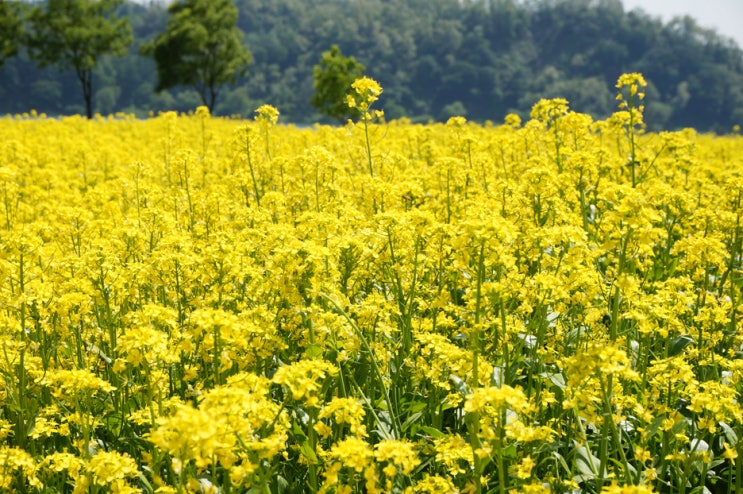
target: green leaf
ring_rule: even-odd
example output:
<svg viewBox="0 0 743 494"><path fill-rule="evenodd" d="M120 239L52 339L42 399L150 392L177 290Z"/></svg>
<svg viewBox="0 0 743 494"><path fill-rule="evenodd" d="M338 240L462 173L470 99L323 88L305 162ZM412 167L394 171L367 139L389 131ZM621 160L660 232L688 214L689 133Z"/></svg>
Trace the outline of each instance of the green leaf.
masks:
<svg viewBox="0 0 743 494"><path fill-rule="evenodd" d="M738 439L737 435L733 429L727 424L723 422L719 422L718 424L721 428L725 437L726 441L731 445L735 445L738 443Z"/></svg>
<svg viewBox="0 0 743 494"><path fill-rule="evenodd" d="M308 346L305 350L305 356L309 359L315 359L322 358L323 354L323 349L321 346L314 344Z"/></svg>
<svg viewBox="0 0 743 494"><path fill-rule="evenodd" d="M540 377L543 377L562 390L566 389L566 384L565 379L563 375L559 373L554 373L544 372L539 374Z"/></svg>
<svg viewBox="0 0 743 494"><path fill-rule="evenodd" d="M423 414L421 412L417 412L408 417L402 425L403 430L407 430L421 418Z"/></svg>
<svg viewBox="0 0 743 494"><path fill-rule="evenodd" d="M408 412L413 413L425 411L428 406L428 404L424 401L414 401L410 403L409 402L407 409Z"/></svg>
<svg viewBox="0 0 743 494"><path fill-rule="evenodd" d="M669 347L668 354L669 358L675 356L679 354L690 344L695 343L695 340L691 336L687 335L682 335L674 339Z"/></svg>
<svg viewBox="0 0 743 494"><path fill-rule="evenodd" d="M592 479L596 477L600 468L600 459L594 456L586 446L580 446L575 449L576 460L575 458L575 464L581 475L584 479Z"/></svg>
<svg viewBox="0 0 743 494"><path fill-rule="evenodd" d="M311 464L318 464L318 458L312 446L308 440L302 443L300 450L301 455Z"/></svg>
<svg viewBox="0 0 743 494"><path fill-rule="evenodd" d="M142 473L140 472L137 474L137 478L140 483L142 488L143 488L143 492L150 494L155 492L155 490L148 480L146 476Z"/></svg>
<svg viewBox="0 0 743 494"><path fill-rule="evenodd" d="M396 439L396 435L393 427L391 415L386 411L380 411L377 415L378 420L376 424L376 428L375 430L380 437L384 439Z"/></svg>
<svg viewBox="0 0 743 494"><path fill-rule="evenodd" d="M424 433L429 436L433 439L440 439L445 437L445 434L433 427L427 426L420 426L420 430Z"/></svg>

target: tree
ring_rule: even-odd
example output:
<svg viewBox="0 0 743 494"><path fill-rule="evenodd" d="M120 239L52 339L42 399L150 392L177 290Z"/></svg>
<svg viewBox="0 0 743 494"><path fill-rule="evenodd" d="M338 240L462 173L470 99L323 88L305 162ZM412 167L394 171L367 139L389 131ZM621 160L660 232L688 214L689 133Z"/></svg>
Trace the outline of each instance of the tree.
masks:
<svg viewBox="0 0 743 494"><path fill-rule="evenodd" d="M0 1L0 67L2 67L5 60L17 53L17 40L21 37L22 31L22 25L15 2Z"/></svg>
<svg viewBox="0 0 743 494"><path fill-rule="evenodd" d="M342 54L338 46L334 44L330 49L322 54L319 64L314 66L314 86L315 92L311 100L312 106L326 116L337 119L342 122L354 115L354 109L348 107L346 103L346 96L351 89L351 84L363 75L365 66L357 61L354 57L347 57Z"/></svg>
<svg viewBox="0 0 743 494"><path fill-rule="evenodd" d="M734 124L742 124L743 52L730 40L723 39L683 18L666 24L640 10L624 11L620 0L261 0L232 0L240 14L236 24L245 36L240 42L251 49L254 60L244 79L222 89L213 110L221 114L248 114L265 101L279 107L285 120L309 125L321 115L325 121L359 117L352 112L330 119L311 104L315 91L315 67L333 42L367 66L384 83L386 98L383 105L388 117L410 116L413 121L445 120L452 108L446 106L459 100L467 111L468 121L502 121L507 113L516 113L527 119L533 104L539 98L566 97L574 110L602 118L617 108L609 96L618 76L625 72L642 72L657 95L648 90L645 116L649 129L695 127L700 131L728 131ZM0 71L0 114L26 112L31 108L49 114L73 111L85 113L74 72L58 75L55 66L37 71L22 46L26 37L9 33L7 12L18 13L27 32L32 31L27 12L48 0L0 0L0 48L17 44L18 54L6 59ZM151 57L143 57L132 48L124 58L102 57L96 68L92 100L95 111L127 111L142 116L162 110L186 111L202 104L198 93L186 85L156 94L157 74ZM117 16L130 20L137 48L164 32L171 16L162 0L127 0L116 9ZM345 112L342 96L331 99ZM339 85L345 93L353 75Z"/></svg>
<svg viewBox="0 0 743 494"><path fill-rule="evenodd" d="M45 4L33 8L28 16L31 30L26 39L29 55L41 67L56 65L60 71L74 69L82 88L88 118L92 118L92 73L100 58L105 55L126 55L127 47L132 41L131 27L127 19L115 17L115 9L122 4L124 0L47 0Z"/></svg>
<svg viewBox="0 0 743 494"><path fill-rule="evenodd" d="M170 16L165 30L157 36L155 40L143 46L142 51L145 55L152 56L157 64L158 82L156 88L157 92L181 85L194 87L203 102L212 112L221 86L226 83L235 83L238 78L244 76L252 59L250 51L241 44L242 32L237 26L238 11L231 0L176 0L168 9Z"/></svg>

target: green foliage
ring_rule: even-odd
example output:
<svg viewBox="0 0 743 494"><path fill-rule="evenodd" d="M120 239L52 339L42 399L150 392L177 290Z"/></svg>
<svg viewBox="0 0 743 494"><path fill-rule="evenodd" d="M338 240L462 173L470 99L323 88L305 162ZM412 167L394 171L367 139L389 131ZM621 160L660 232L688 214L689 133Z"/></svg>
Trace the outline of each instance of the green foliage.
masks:
<svg viewBox="0 0 743 494"><path fill-rule="evenodd" d="M237 79L244 76L252 59L250 51L241 44L242 32L237 27L238 11L231 0L186 0L182 2L174 2L168 9L170 16L165 30L157 36L155 40L143 46L142 53L154 58L157 65L158 82L155 88L158 92L181 85L194 87L203 103L212 112L222 84L235 83Z"/></svg>
<svg viewBox="0 0 743 494"><path fill-rule="evenodd" d="M333 43L366 65L366 74L380 82L385 89L378 105L389 119L407 115L414 121L443 120L465 108L468 120L500 122L510 112L526 118L533 104L541 98L565 97L573 110L604 119L613 109L607 90L622 72L642 72L648 81L646 122L649 130L693 127L701 131L729 132L735 124L743 125L743 54L737 45L685 17L664 23L638 10L625 11L619 0L469 0L465 2L454 0L233 0L240 13L236 25L244 34L243 44L250 47L254 61L244 79L220 89L214 113L251 115L255 108L266 102L280 108L283 122L310 123L318 118L318 110L311 104L314 94L314 67ZM140 56L140 45L164 32L171 16L163 2L132 3L128 1L117 8L118 16L129 18L137 39L128 56L97 68L93 101L105 104L105 110L134 112L140 117L163 110L190 111L200 102L192 84L156 92L159 72L152 58ZM76 103L79 82L70 75L33 67L24 50L6 60L0 72L0 113L22 113L32 109L54 115L83 110ZM53 86L53 94L28 90Z"/></svg>
<svg viewBox="0 0 743 494"><path fill-rule="evenodd" d="M28 19L32 29L26 39L29 55L41 67L53 65L60 70L74 70L82 88L88 118L92 118L92 72L103 55L124 55L128 46L132 41L132 32L128 19L115 17L115 10L122 4L124 0L48 0L45 4L34 8L30 11Z"/></svg>
<svg viewBox="0 0 743 494"><path fill-rule="evenodd" d="M22 34L22 25L18 10L19 6L16 2L2 1L0 4L0 67L2 67L5 60L17 53L17 41Z"/></svg>
<svg viewBox="0 0 743 494"><path fill-rule="evenodd" d="M347 57L343 55L339 47L334 44L329 50L324 52L318 65L314 66L314 85L315 92L311 100L311 105L321 113L331 118L337 119L341 122L355 116L357 112L346 104L346 97L351 89L351 84L363 75L365 66L357 61L354 57Z"/></svg>

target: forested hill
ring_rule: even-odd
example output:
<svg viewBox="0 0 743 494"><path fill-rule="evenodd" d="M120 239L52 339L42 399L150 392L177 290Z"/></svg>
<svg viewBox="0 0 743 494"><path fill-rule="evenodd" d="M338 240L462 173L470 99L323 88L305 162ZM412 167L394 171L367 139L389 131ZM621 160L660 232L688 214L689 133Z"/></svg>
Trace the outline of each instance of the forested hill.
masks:
<svg viewBox="0 0 743 494"><path fill-rule="evenodd" d="M214 113L250 115L263 102L278 106L284 121L303 123L321 119L309 104L313 91L313 67L333 43L365 65L367 75L378 80L385 90L379 105L390 118L406 115L415 120L441 120L455 114L474 120L500 122L509 111L527 115L534 102L543 97L566 97L572 109L602 118L616 109L613 86L621 72L642 72L648 81L646 119L652 129L689 127L728 133L734 124L743 124L743 53L735 43L697 25L691 18L678 19L666 24L640 11L625 11L620 0L236 0L240 15L238 22L254 59L247 76L238 86L225 88ZM121 111L145 115L150 111L192 109L200 103L195 93L186 88L155 94L156 76L154 61L138 55L139 46L163 30L168 16L163 6L154 2L147 6L130 3L121 8L134 28L135 41L128 57L104 60L93 76L95 111L105 114ZM79 86L73 74L38 69L21 54L6 61L0 72L0 113L21 113L33 108L50 114L83 113Z"/></svg>

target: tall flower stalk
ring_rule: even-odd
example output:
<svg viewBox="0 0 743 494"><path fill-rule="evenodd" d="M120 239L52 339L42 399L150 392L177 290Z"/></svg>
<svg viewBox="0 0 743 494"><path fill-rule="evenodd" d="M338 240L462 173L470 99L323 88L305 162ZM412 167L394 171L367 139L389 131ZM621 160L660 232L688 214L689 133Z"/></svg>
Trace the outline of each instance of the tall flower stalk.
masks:
<svg viewBox="0 0 743 494"><path fill-rule="evenodd" d="M617 116L624 119L624 127L630 146L630 153L628 165L631 171L632 188L637 186L637 136L644 125L643 118L644 107L643 102L645 95L643 89L647 84L642 74L636 73L622 74L617 81L616 87L619 91L616 98L620 102L619 107L621 111L617 113Z"/></svg>
<svg viewBox="0 0 743 494"><path fill-rule="evenodd" d="M372 104L377 101L383 90L380 84L376 81L368 77L362 77L352 83L353 93L347 94L347 105L351 108L359 111L364 128L366 151L370 176L374 176L374 172L369 133L369 125L375 118L380 119L383 115L382 110L371 110Z"/></svg>

